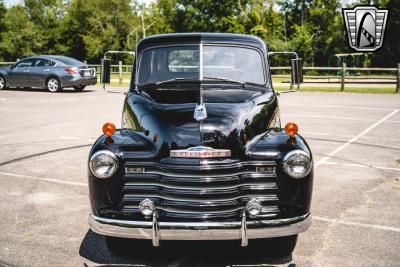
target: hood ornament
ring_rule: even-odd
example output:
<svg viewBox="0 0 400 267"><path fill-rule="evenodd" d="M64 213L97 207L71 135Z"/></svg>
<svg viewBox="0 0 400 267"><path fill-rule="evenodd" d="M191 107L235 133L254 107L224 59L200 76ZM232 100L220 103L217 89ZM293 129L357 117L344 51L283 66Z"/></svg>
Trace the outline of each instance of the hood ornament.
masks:
<svg viewBox="0 0 400 267"><path fill-rule="evenodd" d="M205 120L203 119L207 118L207 113L205 104L203 102L203 88L204 87L200 86L199 99L199 103L197 104L196 105L193 117L195 119L198 121Z"/></svg>
<svg viewBox="0 0 400 267"><path fill-rule="evenodd" d="M207 118L207 114L206 107L204 103L199 103L201 104L196 104L196 106L194 112L193 118L197 120L198 121L200 121L206 118Z"/></svg>

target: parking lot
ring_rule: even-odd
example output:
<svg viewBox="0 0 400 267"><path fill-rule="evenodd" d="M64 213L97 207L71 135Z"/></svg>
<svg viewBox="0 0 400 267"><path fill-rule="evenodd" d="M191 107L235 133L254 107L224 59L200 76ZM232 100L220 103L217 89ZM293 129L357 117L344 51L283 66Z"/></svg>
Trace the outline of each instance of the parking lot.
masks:
<svg viewBox="0 0 400 267"><path fill-rule="evenodd" d="M237 242L164 242L159 249L147 248L132 250L131 256L117 257L110 254L105 245L104 238L89 231L87 220L89 209L87 182L87 156L92 143L101 133L103 122L111 121L119 125L124 96L123 89L114 89L110 92L105 92L99 87L90 87L79 94L70 89L54 94L39 90L8 90L0 91L0 255L0 266L104 266L124 264L124 266L269 266L273 265L308 266L398 266L400 259L400 95L384 95L329 93L304 93L282 94L280 98L282 122L293 121L299 124L299 133L305 136L314 154L315 175L312 211L314 218L311 228L300 236L297 246L291 258L285 259L271 259L265 256L263 248L250 246L242 250Z"/></svg>

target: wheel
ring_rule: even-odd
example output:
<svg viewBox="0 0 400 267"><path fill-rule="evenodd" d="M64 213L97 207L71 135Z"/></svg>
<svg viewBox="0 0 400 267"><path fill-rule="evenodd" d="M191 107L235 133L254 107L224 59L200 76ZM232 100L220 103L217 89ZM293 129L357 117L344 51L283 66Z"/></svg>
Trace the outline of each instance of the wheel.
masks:
<svg viewBox="0 0 400 267"><path fill-rule="evenodd" d="M275 257L285 257L290 256L296 246L298 235L294 235L290 236L280 237L268 239L259 239L253 240L256 246L258 247L262 246L265 247L264 252L265 250L268 255Z"/></svg>
<svg viewBox="0 0 400 267"><path fill-rule="evenodd" d="M86 87L85 85L81 85L79 86L75 86L73 87L75 91L79 92L83 91Z"/></svg>
<svg viewBox="0 0 400 267"><path fill-rule="evenodd" d="M2 76L0 76L0 90L7 88L6 87L6 81L4 77Z"/></svg>
<svg viewBox="0 0 400 267"><path fill-rule="evenodd" d="M54 77L50 77L46 82L46 87L48 91L52 92L56 92L61 90L61 85L58 79Z"/></svg>

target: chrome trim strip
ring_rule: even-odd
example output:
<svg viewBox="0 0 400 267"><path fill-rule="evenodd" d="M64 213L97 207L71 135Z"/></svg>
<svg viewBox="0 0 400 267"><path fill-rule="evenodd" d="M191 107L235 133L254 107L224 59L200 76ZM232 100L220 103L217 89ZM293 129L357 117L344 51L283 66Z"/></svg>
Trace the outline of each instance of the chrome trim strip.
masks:
<svg viewBox="0 0 400 267"><path fill-rule="evenodd" d="M154 167L159 168L162 170L192 170L196 171L200 170L224 169L228 169L239 168L247 166L276 166L276 161L243 161L231 163L225 163L215 162L208 160L202 160L201 165L178 165L162 163L153 162L149 161L145 162L130 162L127 156L127 152L122 152L121 155L124 158L126 158L127 162L124 163L125 167L138 166L146 168L147 167Z"/></svg>
<svg viewBox="0 0 400 267"><path fill-rule="evenodd" d="M230 176L236 176L245 175L257 178L258 176L263 177L274 177L277 175L274 173L257 173L253 171L247 171L238 172L223 174L209 174L211 175L205 174L196 174L192 173L188 174L183 174L167 172L166 172L145 171L144 173L140 173L126 172L126 174L132 174L139 175L144 174L157 175L169 177L198 177L203 178L201 177L216 178Z"/></svg>
<svg viewBox="0 0 400 267"><path fill-rule="evenodd" d="M221 190L238 189L244 187L251 189L258 189L262 190L273 189L277 189L277 186L275 182L268 182L250 183L246 183L228 186L197 186L199 187L189 186L173 185L161 183L153 182L146 183L140 182L126 182L124 186L124 189L128 190L132 190L133 189L128 187L137 186L155 186L170 189L196 190L200 190L204 191L209 190Z"/></svg>
<svg viewBox="0 0 400 267"><path fill-rule="evenodd" d="M279 151L248 151L246 154L251 157L257 159L274 159L278 158L278 157L280 153Z"/></svg>
<svg viewBox="0 0 400 267"><path fill-rule="evenodd" d="M203 211L186 210L182 210L177 208L166 208L158 206L157 209L160 210L167 212L173 213L186 214L216 214L232 212L236 212L243 209L243 207L240 207L232 208L215 210ZM279 211L279 207L277 206L267 206L262 208L262 213L278 213ZM138 206L134 205L136 206L125 205L124 209L125 208L137 208L138 210Z"/></svg>
<svg viewBox="0 0 400 267"><path fill-rule="evenodd" d="M123 198L123 201L129 201L129 198L158 198L166 200L175 201L196 202L202 202L206 203L213 202L219 202L232 201L244 198L256 198L262 201L265 200L265 201L272 200L278 200L276 194L266 195L268 196L262 195L253 195L249 194L228 198L209 199L199 198L191 198L171 197L162 195L148 194L125 194Z"/></svg>
<svg viewBox="0 0 400 267"><path fill-rule="evenodd" d="M159 240L238 240L242 239L242 235L241 231L242 221L236 221L234 222L158 222L158 234ZM246 221L247 233L248 239L267 238L294 235L306 231L309 227L311 223L311 216L309 212L308 214L301 216L285 219L272 220ZM153 221L135 221L119 220L103 218L90 214L89 217L89 224L92 231L102 235L138 239L153 239Z"/></svg>

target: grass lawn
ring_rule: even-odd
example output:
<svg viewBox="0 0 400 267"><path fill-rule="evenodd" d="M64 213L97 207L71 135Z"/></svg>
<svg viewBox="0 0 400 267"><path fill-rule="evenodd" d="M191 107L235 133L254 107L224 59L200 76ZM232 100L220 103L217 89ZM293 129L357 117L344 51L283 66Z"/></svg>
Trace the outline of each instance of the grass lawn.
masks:
<svg viewBox="0 0 400 267"><path fill-rule="evenodd" d="M367 93L382 94L380 93L389 94L395 94L395 85L391 87L350 87L346 86L344 92L349 93ZM300 92L340 92L340 86L336 87L328 87L306 86L302 85L304 86L300 86ZM130 81L130 74L123 74L123 81L122 85L117 82L113 82L107 86L118 87L123 87L128 88ZM277 83L290 80L290 78L282 77L273 77L273 83ZM275 86L274 89L278 92L285 91L289 90L289 83L288 86ZM115 74L112 74L111 77L112 80L118 80L119 76Z"/></svg>
<svg viewBox="0 0 400 267"><path fill-rule="evenodd" d="M394 94L395 92L395 88L393 87L345 87L344 93L360 93L381 94ZM299 92L340 92L341 88L339 87L314 87L300 86ZM275 91L280 92L289 90L289 86L287 87L274 87Z"/></svg>

